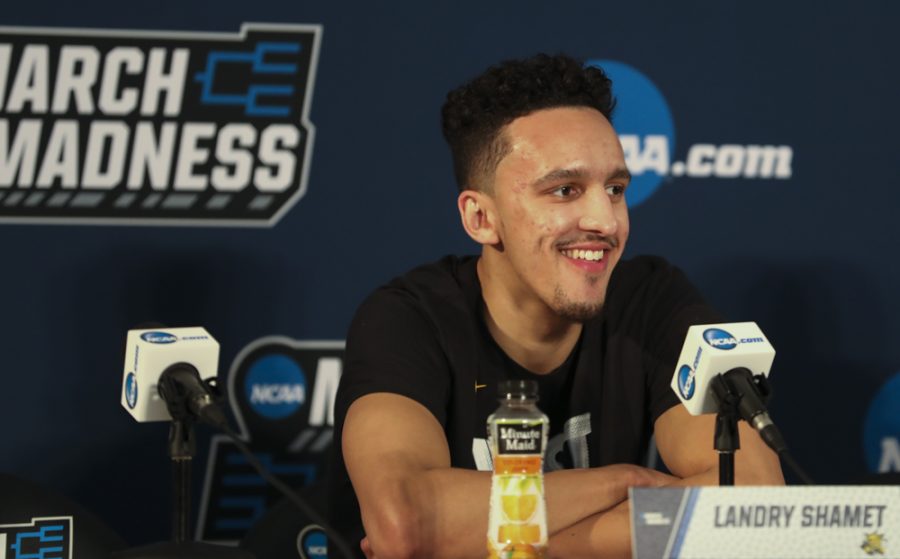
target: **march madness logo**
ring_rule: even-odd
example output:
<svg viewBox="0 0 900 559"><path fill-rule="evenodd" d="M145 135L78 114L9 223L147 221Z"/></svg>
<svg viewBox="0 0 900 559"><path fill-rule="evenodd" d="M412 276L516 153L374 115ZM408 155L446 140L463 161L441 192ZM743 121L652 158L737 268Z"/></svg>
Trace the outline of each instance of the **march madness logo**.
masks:
<svg viewBox="0 0 900 559"><path fill-rule="evenodd" d="M0 221L89 223L271 226L283 216L305 192L314 132L308 117L321 34L321 26L245 24L240 33L191 33L66 29L0 28Z"/></svg>
<svg viewBox="0 0 900 559"><path fill-rule="evenodd" d="M33 518L30 522L18 524L0 524L0 559L52 559L72 559L72 531L73 517L60 517Z"/></svg>

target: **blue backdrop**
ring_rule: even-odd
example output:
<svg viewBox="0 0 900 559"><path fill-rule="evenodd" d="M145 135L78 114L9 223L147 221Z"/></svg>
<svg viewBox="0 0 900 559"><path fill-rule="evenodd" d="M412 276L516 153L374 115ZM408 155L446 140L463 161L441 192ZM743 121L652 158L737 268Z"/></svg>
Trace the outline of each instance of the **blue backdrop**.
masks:
<svg viewBox="0 0 900 559"><path fill-rule="evenodd" d="M241 350L259 338L277 334L296 340L341 340L357 305L372 288L417 264L451 253L476 252L458 224L451 164L440 133L439 110L447 91L499 60L545 51L612 63L622 84L620 134L632 137L630 163L648 183L646 199L631 208L632 231L628 252L660 254L682 267L712 302L734 321L756 320L778 350L772 377L776 391L773 413L799 458L818 482L845 483L879 470L900 470L900 343L900 263L891 256L900 238L900 179L896 64L900 43L896 30L900 6L884 1L818 3L814 8L780 2L495 2L293 3L275 0L124 4L110 0L32 0L4 6L0 26L239 34L244 22L322 26L308 115L315 128L306 181L305 195L271 227L214 226L168 222L134 225L65 222L66 211L26 223L13 218L27 214L20 182L0 185L2 255L0 346L1 471L36 480L69 495L100 515L132 543L163 539L168 529L166 426L134 423L119 404L125 330L143 321L205 326L221 343L223 377ZM197 500L206 472L208 434L203 432L196 471ZM0 30L0 44L18 44L17 33L43 30ZM5 64L8 73L21 51L13 49ZM7 106L0 119L18 120Z"/></svg>

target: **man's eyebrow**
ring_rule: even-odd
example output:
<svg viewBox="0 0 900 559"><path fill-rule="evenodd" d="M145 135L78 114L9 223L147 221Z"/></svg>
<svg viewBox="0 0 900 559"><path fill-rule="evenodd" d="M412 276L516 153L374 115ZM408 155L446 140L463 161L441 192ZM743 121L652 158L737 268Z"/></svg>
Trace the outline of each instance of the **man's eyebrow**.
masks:
<svg viewBox="0 0 900 559"><path fill-rule="evenodd" d="M632 175L628 169L624 167L620 167L613 172L609 177L609 179L623 179L629 181L632 179Z"/></svg>
<svg viewBox="0 0 900 559"><path fill-rule="evenodd" d="M534 181L531 185L538 187L551 183L561 181L586 178L589 174L584 168L562 168L560 169L555 169Z"/></svg>
<svg viewBox="0 0 900 559"><path fill-rule="evenodd" d="M563 168L553 170L534 181L531 185L538 187L559 181L583 179L589 177L588 171L583 168L577 167L575 168ZM626 167L619 167L612 172L606 180L623 179L630 182L632 176Z"/></svg>

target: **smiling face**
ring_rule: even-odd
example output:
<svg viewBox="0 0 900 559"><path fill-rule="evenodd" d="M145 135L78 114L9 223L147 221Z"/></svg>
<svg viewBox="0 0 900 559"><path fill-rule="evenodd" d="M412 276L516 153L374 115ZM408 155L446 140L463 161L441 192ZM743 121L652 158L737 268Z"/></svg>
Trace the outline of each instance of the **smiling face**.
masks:
<svg viewBox="0 0 900 559"><path fill-rule="evenodd" d="M503 138L509 149L496 168L488 198L493 214L493 227L497 242L485 249L485 258L493 276L522 308L543 306L562 318L583 321L596 315L602 307L611 272L620 258L628 237L629 225L624 193L630 178L618 138L608 120L598 110L582 107L562 107L541 110L515 120L504 128Z"/></svg>

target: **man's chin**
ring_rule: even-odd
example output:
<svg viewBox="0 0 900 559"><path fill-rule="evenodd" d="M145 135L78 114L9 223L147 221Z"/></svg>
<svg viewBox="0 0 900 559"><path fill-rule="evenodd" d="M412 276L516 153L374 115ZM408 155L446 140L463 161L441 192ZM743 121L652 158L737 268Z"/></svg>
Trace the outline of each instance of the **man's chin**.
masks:
<svg viewBox="0 0 900 559"><path fill-rule="evenodd" d="M557 285L554 291L552 307L558 316L572 321L583 322L594 318L600 314L603 309L605 298L606 284L602 286L593 286L587 289L573 289L564 289L561 285Z"/></svg>
<svg viewBox="0 0 900 559"><path fill-rule="evenodd" d="M568 320L579 322L584 322L594 318L600 314L603 308L603 297L581 301L575 301L568 297L559 288L554 295L554 302L553 307L557 315Z"/></svg>
<svg viewBox="0 0 900 559"><path fill-rule="evenodd" d="M603 303L595 304L571 303L557 308L557 314L568 320L576 322L585 322L598 316L602 311L603 307Z"/></svg>

